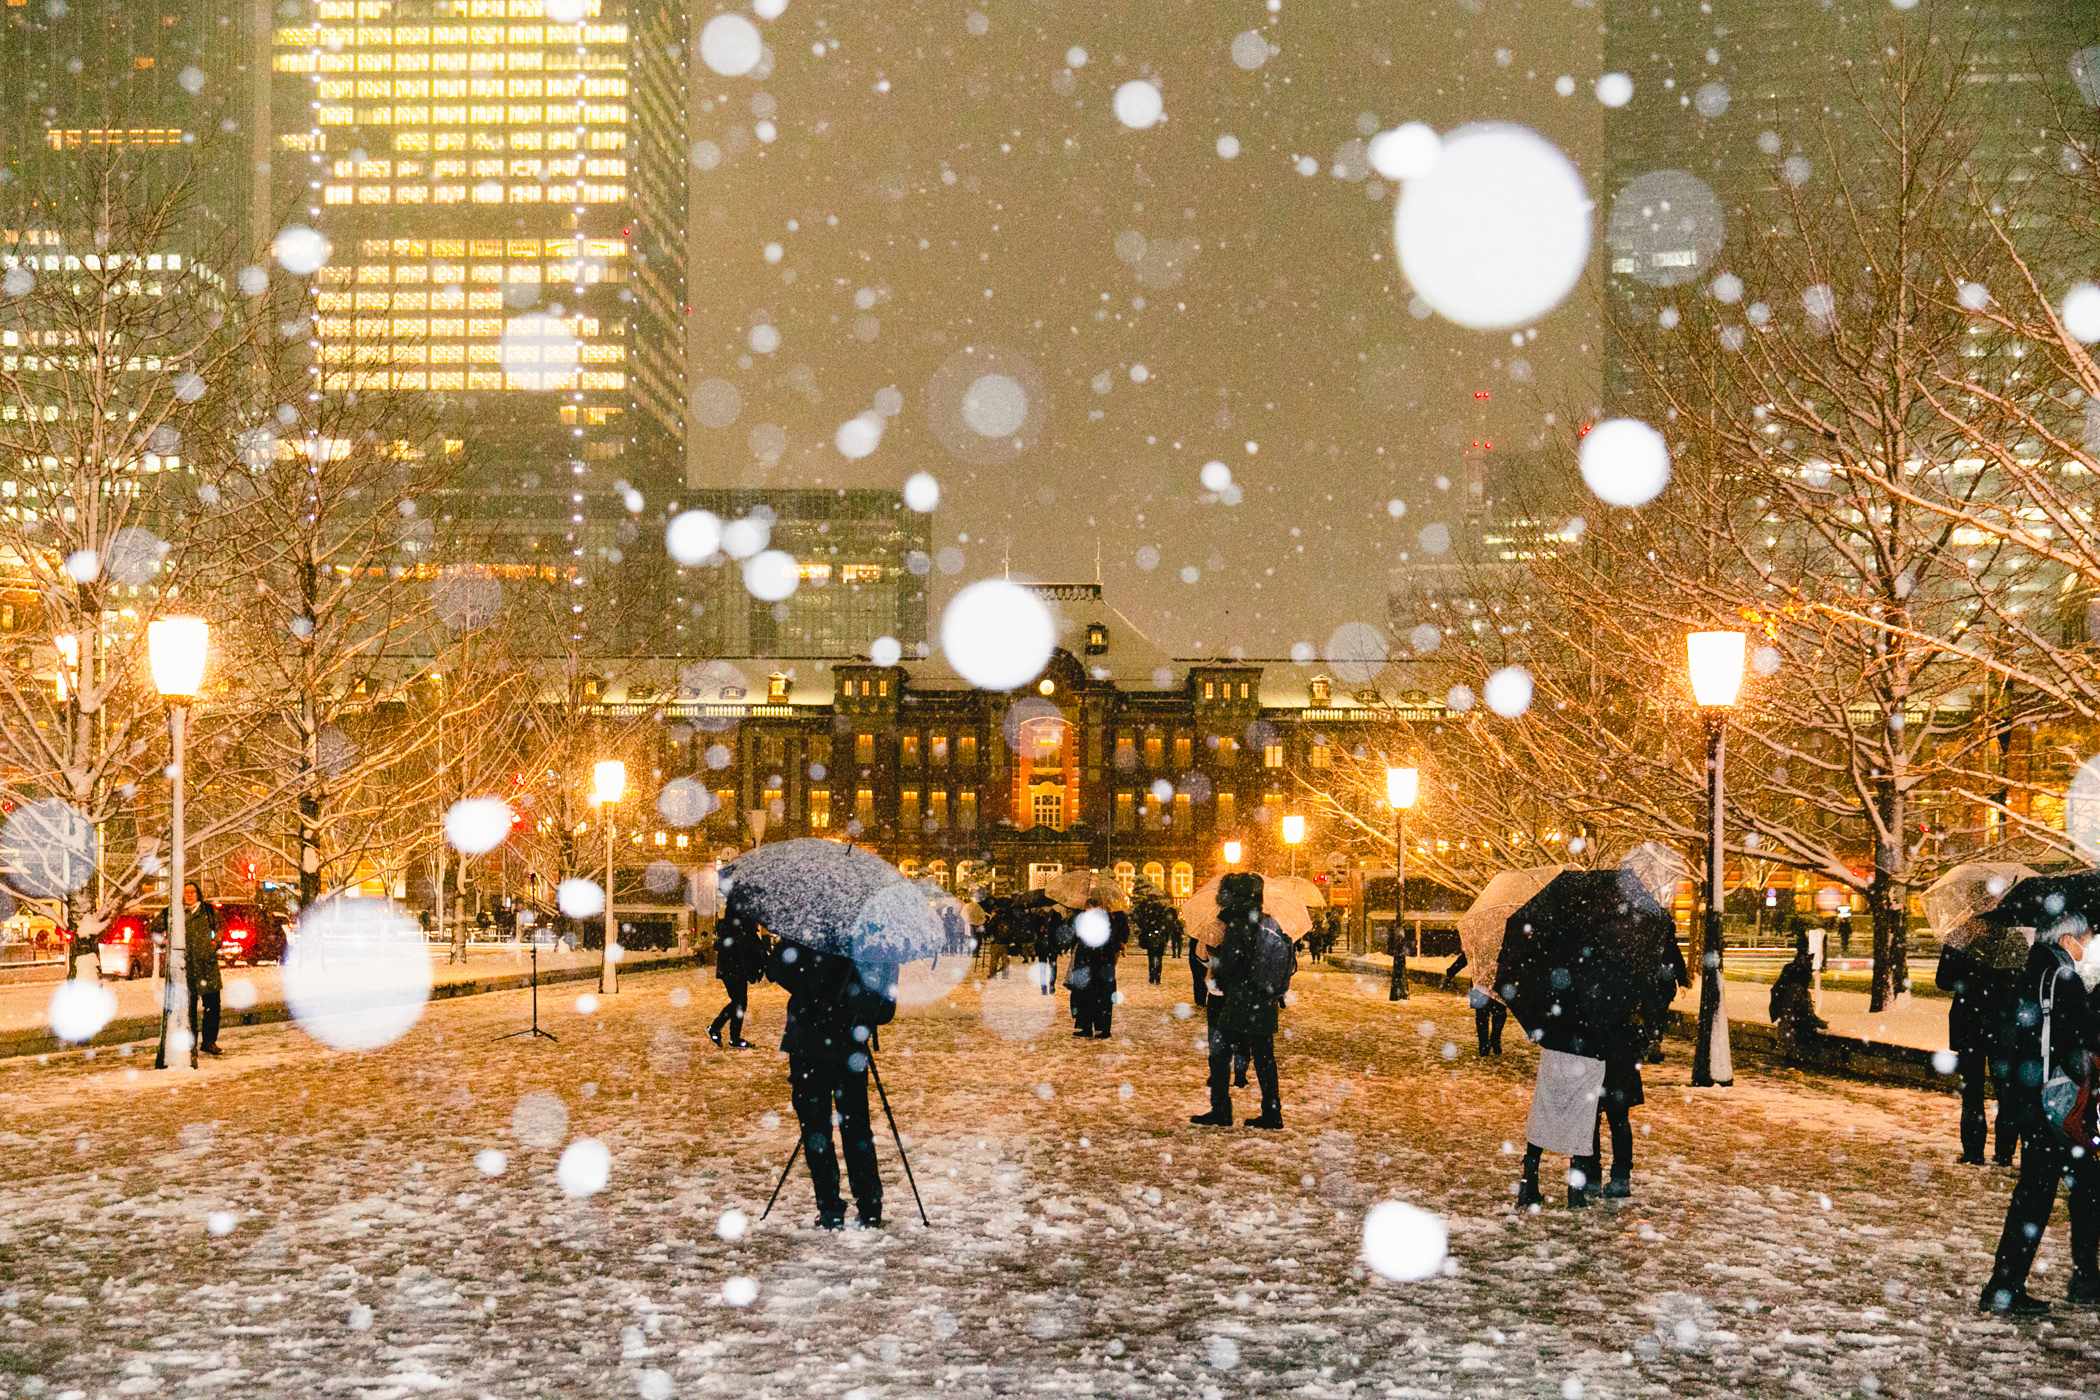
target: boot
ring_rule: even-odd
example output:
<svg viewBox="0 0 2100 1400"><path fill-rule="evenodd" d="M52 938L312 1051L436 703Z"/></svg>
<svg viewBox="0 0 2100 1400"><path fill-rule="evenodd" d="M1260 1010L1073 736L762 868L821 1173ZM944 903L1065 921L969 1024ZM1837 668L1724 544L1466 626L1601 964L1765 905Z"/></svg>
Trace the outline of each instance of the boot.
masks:
<svg viewBox="0 0 2100 1400"><path fill-rule="evenodd" d="M1995 1282L1987 1285L1979 1300L1977 1311L2015 1319L2030 1319L2048 1315L2050 1304L2029 1294L2024 1286L2014 1289L2000 1287Z"/></svg>
<svg viewBox="0 0 2100 1400"><path fill-rule="evenodd" d="M1284 1126L1280 1115L1265 1114L1261 1116L1243 1120L1243 1126L1271 1130L1280 1129Z"/></svg>
<svg viewBox="0 0 2100 1400"><path fill-rule="evenodd" d="M2067 1288L2066 1303L2078 1306L2100 1306L2100 1271L2074 1268Z"/></svg>
<svg viewBox="0 0 2100 1400"><path fill-rule="evenodd" d="M1614 1199L1626 1199L1631 1197L1630 1178L1626 1176L1613 1175L1604 1186L1602 1193L1604 1197Z"/></svg>
<svg viewBox="0 0 2100 1400"><path fill-rule="evenodd" d="M1543 1206L1543 1198L1536 1180L1530 1177L1526 1177L1520 1180L1519 1190L1516 1195L1516 1206L1519 1210Z"/></svg>
<svg viewBox="0 0 2100 1400"><path fill-rule="evenodd" d="M1229 1112L1222 1115L1215 1112L1210 1112L1201 1115L1191 1116L1190 1121L1192 1125L1203 1126L1225 1127L1232 1126L1233 1120Z"/></svg>

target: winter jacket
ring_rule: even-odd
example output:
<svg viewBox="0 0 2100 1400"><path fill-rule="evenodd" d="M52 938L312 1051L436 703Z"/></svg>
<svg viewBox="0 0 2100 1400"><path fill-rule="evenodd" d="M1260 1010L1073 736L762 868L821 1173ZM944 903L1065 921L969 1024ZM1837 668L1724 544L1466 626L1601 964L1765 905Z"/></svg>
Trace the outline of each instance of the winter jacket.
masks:
<svg viewBox="0 0 2100 1400"><path fill-rule="evenodd" d="M2005 1033L2007 1052L2014 1071L2008 1078L2002 1112L2011 1112L2024 1131L2043 1127L2039 1091L2045 1077L2041 1057L2042 1014L2041 997L2050 972L2056 970L2050 1036L2050 1067L2079 1076L2078 1052L2100 1053L2100 1019L2069 955L2053 942L2037 942L2030 952L2027 963L2014 984L2014 1012Z"/></svg>
<svg viewBox="0 0 2100 1400"><path fill-rule="evenodd" d="M1943 948L1935 976L1935 985L1954 995L1949 1013L1949 1044L1957 1053L2003 1054L2003 1033L2016 1001L2015 974L1992 967L1967 948Z"/></svg>
<svg viewBox="0 0 2100 1400"><path fill-rule="evenodd" d="M1241 908L1222 908L1219 916L1226 932L1210 960L1210 977L1223 993L1223 1008L1219 1018L1220 1031L1236 1040L1253 1040L1274 1037L1278 1028L1279 1001L1258 979L1259 929L1265 925L1282 936L1273 919L1260 914L1258 905Z"/></svg>
<svg viewBox="0 0 2100 1400"><path fill-rule="evenodd" d="M782 940L771 950L765 975L790 993L780 1048L788 1055L865 1066L865 1055L877 1048L876 1029L894 1019L895 1001L888 993L895 983L895 968L881 965L862 966L847 958L826 954Z"/></svg>
<svg viewBox="0 0 2100 1400"><path fill-rule="evenodd" d="M1784 1033L1797 1035L1805 1031L1823 1031L1828 1025L1815 1012L1812 989L1813 967L1808 957L1802 953L1789 962L1775 980L1768 1002L1768 1015L1772 1025Z"/></svg>
<svg viewBox="0 0 2100 1400"><path fill-rule="evenodd" d="M716 933L716 976L725 983L744 985L765 977L768 963L767 941L756 925L734 913L720 919Z"/></svg>
<svg viewBox="0 0 2100 1400"><path fill-rule="evenodd" d="M218 958L219 922L216 909L207 901L200 901L197 905L185 908L185 979L190 986L206 990L220 990L223 986L223 977ZM169 911L163 911L159 927L164 936L169 926Z"/></svg>
<svg viewBox="0 0 2100 1400"><path fill-rule="evenodd" d="M1135 927L1137 941L1147 953L1161 953L1168 947L1177 917L1171 907L1155 900L1146 900L1138 903L1130 916L1130 921Z"/></svg>

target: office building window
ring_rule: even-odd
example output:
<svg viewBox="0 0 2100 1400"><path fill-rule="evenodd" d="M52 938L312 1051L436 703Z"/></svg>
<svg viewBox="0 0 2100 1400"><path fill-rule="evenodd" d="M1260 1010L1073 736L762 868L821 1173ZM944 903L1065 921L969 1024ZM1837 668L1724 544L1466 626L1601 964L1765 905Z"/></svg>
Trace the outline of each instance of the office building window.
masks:
<svg viewBox="0 0 2100 1400"><path fill-rule="evenodd" d="M931 762L937 765L944 765L948 762L949 754L949 743L946 735L935 735L930 738L929 750Z"/></svg>
<svg viewBox="0 0 2100 1400"><path fill-rule="evenodd" d="M963 735L958 740L958 751L957 756L959 765L965 768L974 768L977 760L977 738L973 735Z"/></svg>
<svg viewBox="0 0 2100 1400"><path fill-rule="evenodd" d="M872 788L862 787L857 790L855 806L856 819L864 830L872 826L875 818L874 801L874 793Z"/></svg>
<svg viewBox="0 0 2100 1400"><path fill-rule="evenodd" d="M1136 765L1137 759L1134 735L1129 731L1118 731L1113 757L1113 764L1118 771L1131 771Z"/></svg>
<svg viewBox="0 0 2100 1400"><path fill-rule="evenodd" d="M1156 770L1161 766L1163 757L1162 736L1156 732L1150 732L1145 735L1144 746L1144 757L1147 768Z"/></svg>
<svg viewBox="0 0 2100 1400"><path fill-rule="evenodd" d="M920 759L920 740L916 734L907 734L900 737L900 761L907 766L916 766Z"/></svg>
<svg viewBox="0 0 2100 1400"><path fill-rule="evenodd" d="M1185 832L1191 830L1191 815L1192 807L1190 795L1184 792L1180 792L1175 795L1173 803L1173 825L1176 830Z"/></svg>
<svg viewBox="0 0 2100 1400"><path fill-rule="evenodd" d="M1134 829L1135 800L1133 793L1126 791L1116 793L1114 825L1117 831L1129 831Z"/></svg>
<svg viewBox="0 0 2100 1400"><path fill-rule="evenodd" d="M1033 799L1033 811L1035 824L1053 829L1063 829L1063 795L1061 790L1035 792Z"/></svg>
<svg viewBox="0 0 2100 1400"><path fill-rule="evenodd" d="M1316 769L1326 769L1331 767L1331 751L1328 745L1323 740L1314 743L1311 747L1309 753L1309 761L1311 766Z"/></svg>
<svg viewBox="0 0 2100 1400"><path fill-rule="evenodd" d="M815 788L809 791L809 827L814 832L829 831L831 824L831 795L829 789Z"/></svg>
<svg viewBox="0 0 2100 1400"><path fill-rule="evenodd" d="M1185 733L1176 733L1174 740L1174 765L1177 770L1186 771L1190 765L1191 737Z"/></svg>
<svg viewBox="0 0 2100 1400"><path fill-rule="evenodd" d="M875 760L875 736L871 733L860 733L855 736L855 762L859 765L865 767L873 764Z"/></svg>
<svg viewBox="0 0 2100 1400"><path fill-rule="evenodd" d="M917 828L919 821L920 789L908 787L903 789L900 794L899 819L900 829L908 832Z"/></svg>
<svg viewBox="0 0 2100 1400"><path fill-rule="evenodd" d="M1216 828L1221 831L1230 831L1236 824L1236 794L1220 790L1216 795Z"/></svg>
<svg viewBox="0 0 2100 1400"><path fill-rule="evenodd" d="M978 814L978 795L973 791L958 794L958 828L964 831L973 831L977 828Z"/></svg>
<svg viewBox="0 0 2100 1400"><path fill-rule="evenodd" d="M936 830L946 829L948 823L948 793L944 790L931 790L928 795L928 819Z"/></svg>
<svg viewBox="0 0 2100 1400"><path fill-rule="evenodd" d="M1117 861L1113 868L1113 877L1126 895L1133 893L1137 876L1136 868L1130 861Z"/></svg>
<svg viewBox="0 0 2100 1400"><path fill-rule="evenodd" d="M1194 870L1190 863L1183 861L1173 863L1170 892L1174 898L1186 898L1194 892Z"/></svg>
<svg viewBox="0 0 2100 1400"><path fill-rule="evenodd" d="M1281 741L1266 743L1263 749L1263 767L1273 769L1278 769L1284 767L1284 746Z"/></svg>

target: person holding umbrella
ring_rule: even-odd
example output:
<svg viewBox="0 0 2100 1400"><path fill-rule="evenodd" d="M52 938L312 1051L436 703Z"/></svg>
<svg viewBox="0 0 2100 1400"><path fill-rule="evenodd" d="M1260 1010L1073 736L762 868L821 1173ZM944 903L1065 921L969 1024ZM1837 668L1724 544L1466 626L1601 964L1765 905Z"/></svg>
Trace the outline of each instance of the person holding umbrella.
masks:
<svg viewBox="0 0 2100 1400"><path fill-rule="evenodd" d="M1979 862L1956 865L1925 891L1923 902L1929 924L1943 942L1934 980L1940 989L1953 993L1949 1013L1949 1048L1955 1053L1962 1094L1960 1163L1984 1166L1989 1130L1985 1095L1993 1086L1999 1104L1994 1157L1996 1165L2012 1165L2017 1151L2017 1124L2008 1109L2010 1072L2004 1033L2020 996L2015 985L2029 953L2024 940L2014 929L1986 918L2017 883L2038 873L2017 863Z"/></svg>
<svg viewBox="0 0 2100 1400"><path fill-rule="evenodd" d="M840 1192L839 1155L843 1155L859 1223L864 1229L882 1226L883 1187L874 1149L867 1088L872 1078L903 1156L902 1140L875 1065L879 1028L893 1019L899 965L938 956L947 931L923 892L870 852L811 837L760 847L724 867L725 919L747 927L763 927L777 939L766 966L767 976L790 993L780 1048L787 1054L792 1103L800 1129L796 1149L807 1158L821 1229L843 1229L846 1206ZM840 1131L837 1148L831 1131L835 1114Z"/></svg>
<svg viewBox="0 0 2100 1400"><path fill-rule="evenodd" d="M1477 987L1469 988L1468 999L1474 1013L1479 1058L1502 1054L1502 1037L1508 1015L1507 1009L1501 1002ZM1463 950L1447 968L1443 980L1446 987L1469 965L1469 955Z"/></svg>
<svg viewBox="0 0 2100 1400"><path fill-rule="evenodd" d="M1071 991L1075 1023L1074 1038L1110 1038L1116 987L1116 967L1127 933L1127 921L1093 901L1073 919L1073 965L1066 982Z"/></svg>

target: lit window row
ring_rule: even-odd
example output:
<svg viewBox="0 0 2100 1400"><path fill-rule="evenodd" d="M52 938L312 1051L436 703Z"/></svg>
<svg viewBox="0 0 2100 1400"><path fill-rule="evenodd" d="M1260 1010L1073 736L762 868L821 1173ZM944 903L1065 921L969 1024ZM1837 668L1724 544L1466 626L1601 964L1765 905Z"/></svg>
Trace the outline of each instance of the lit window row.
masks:
<svg viewBox="0 0 2100 1400"><path fill-rule="evenodd" d="M387 79L383 78L323 79L316 84L318 99L327 102L355 99L504 98L626 97L628 88L624 78L586 80L579 76L562 78ZM172 141L157 144L179 143L181 133L174 132Z"/></svg>
<svg viewBox="0 0 2100 1400"><path fill-rule="evenodd" d="M626 386L626 374L614 371L590 371L561 375L533 373L508 374L501 370L447 371L405 371L371 367L323 372L323 387L328 390L368 389L459 390L623 390ZM324 347L324 363L345 363L332 353L349 347Z"/></svg>
<svg viewBox="0 0 2100 1400"><path fill-rule="evenodd" d="M324 188L324 205L368 205L440 203L444 204L470 201L478 204L606 204L623 202L628 195L625 185L505 185L493 181L473 186L444 184L401 186L397 192L390 186L329 185Z"/></svg>
<svg viewBox="0 0 2100 1400"><path fill-rule="evenodd" d="M438 0L436 11L440 17L537 19L545 17L545 0L468 0L467 0ZM393 10L392 0L322 0L318 7L320 19L358 19L371 20L387 18ZM595 18L602 14L601 0L583 0L581 18ZM576 4L572 0L568 7L573 13Z"/></svg>
<svg viewBox="0 0 2100 1400"><path fill-rule="evenodd" d="M316 109L319 126L364 124L373 126L451 124L532 126L555 124L623 125L627 119L627 108L618 105L550 106L532 105L388 106L364 108L323 104Z"/></svg>
<svg viewBox="0 0 2100 1400"><path fill-rule="evenodd" d="M573 47L579 45L625 45L628 41L628 27L624 24L546 25L410 25L371 27L288 27L275 30L275 42L278 47L303 49L388 48L469 45L480 48L527 44Z"/></svg>

